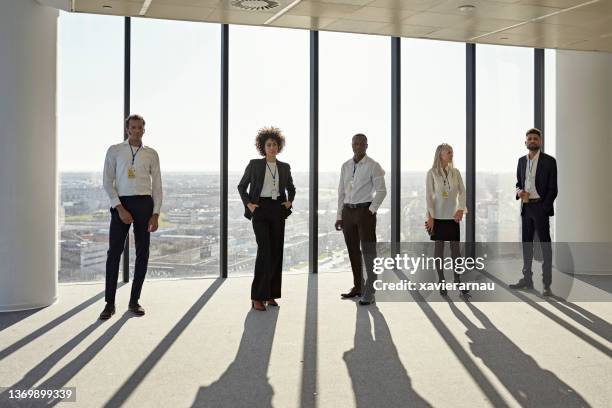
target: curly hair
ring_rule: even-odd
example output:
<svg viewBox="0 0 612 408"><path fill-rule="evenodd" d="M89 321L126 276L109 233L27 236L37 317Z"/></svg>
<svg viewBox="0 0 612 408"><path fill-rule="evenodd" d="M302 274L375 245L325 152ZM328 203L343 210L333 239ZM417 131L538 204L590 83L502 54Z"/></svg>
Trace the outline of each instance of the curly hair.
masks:
<svg viewBox="0 0 612 408"><path fill-rule="evenodd" d="M261 156L265 156L265 144L268 139L273 139L277 143L278 147L278 154L282 151L285 145L285 138L280 129L275 127L266 127L259 129L255 139L255 146Z"/></svg>

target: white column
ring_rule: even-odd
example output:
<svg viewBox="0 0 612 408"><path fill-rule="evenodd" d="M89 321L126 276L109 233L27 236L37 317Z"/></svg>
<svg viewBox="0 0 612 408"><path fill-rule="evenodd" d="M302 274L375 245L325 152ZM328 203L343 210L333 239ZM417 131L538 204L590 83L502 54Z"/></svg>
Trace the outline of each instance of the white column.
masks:
<svg viewBox="0 0 612 408"><path fill-rule="evenodd" d="M558 175L559 195L556 202L555 231L557 242L612 242L612 57L610 53L558 51L556 59L556 139L556 155L558 163ZM571 258L556 259L562 269L570 260L575 266L574 273L610 274L612 269L608 260L592 259L592 253L583 245L574 245Z"/></svg>
<svg viewBox="0 0 612 408"><path fill-rule="evenodd" d="M57 232L56 219L57 197L56 114L56 33L58 10L41 5L33 0L0 0L0 283L0 311L18 310L51 305L57 298Z"/></svg>

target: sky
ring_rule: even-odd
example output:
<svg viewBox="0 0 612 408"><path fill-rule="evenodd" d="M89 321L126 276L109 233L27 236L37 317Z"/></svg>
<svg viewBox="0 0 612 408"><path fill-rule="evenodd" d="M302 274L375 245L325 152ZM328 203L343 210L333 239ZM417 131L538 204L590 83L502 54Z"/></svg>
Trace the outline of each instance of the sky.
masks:
<svg viewBox="0 0 612 408"><path fill-rule="evenodd" d="M220 24L216 24L133 18L132 25L131 112L143 115L146 121L145 143L159 151L162 171L219 171ZM265 126L280 127L288 143L278 159L291 163L293 171L308 171L309 139L309 31L302 30L230 25L229 84L229 171L241 172L251 158L257 157L253 142L258 129ZM60 171L102 171L106 148L123 140L123 17L61 13L58 34L58 146ZM340 164L352 156L350 143L353 133L366 133L369 141L368 154L388 170L390 165L390 101L391 95L390 38L381 36L320 32L319 101L319 171L339 171ZM402 38L401 112L402 116L402 171L423 171L431 167L436 146L443 142L451 143L455 151L455 166L465 169L465 45L461 43ZM477 45L477 171L514 171L517 158L525 153L524 132L533 125L533 50L528 48ZM554 145L554 51L546 51L547 144Z"/></svg>

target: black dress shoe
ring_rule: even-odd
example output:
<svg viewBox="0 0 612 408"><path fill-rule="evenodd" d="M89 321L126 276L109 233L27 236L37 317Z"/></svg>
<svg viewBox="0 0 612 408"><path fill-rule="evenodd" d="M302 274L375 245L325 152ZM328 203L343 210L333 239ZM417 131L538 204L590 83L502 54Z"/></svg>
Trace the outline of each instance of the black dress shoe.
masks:
<svg viewBox="0 0 612 408"><path fill-rule="evenodd" d="M137 303L132 303L134 304L129 304L128 309L130 311L136 315L138 316L142 316L146 313L145 312L144 308Z"/></svg>
<svg viewBox="0 0 612 408"><path fill-rule="evenodd" d="M115 315L115 306L116 305L107 303L104 309L101 313L99 317L100 320L106 320L110 318L114 313Z"/></svg>
<svg viewBox="0 0 612 408"><path fill-rule="evenodd" d="M359 305L366 306L366 305L370 305L375 303L375 300L373 299L368 301L363 300L359 300Z"/></svg>
<svg viewBox="0 0 612 408"><path fill-rule="evenodd" d="M345 299L350 298L358 297L361 296L361 293L354 288L347 293L346 293L341 294L341 297Z"/></svg>
<svg viewBox="0 0 612 408"><path fill-rule="evenodd" d="M439 290L440 295L444 297L447 296L447 289L443 287L442 286ZM444 286L445 282L440 281L437 283L442 283Z"/></svg>
<svg viewBox="0 0 612 408"><path fill-rule="evenodd" d="M512 289L533 289L533 283L532 281L528 281L524 278L522 278L515 284L511 284L508 286Z"/></svg>
<svg viewBox="0 0 612 408"><path fill-rule="evenodd" d="M553 296L553 294L550 288L551 287L545 287L543 292L543 296L548 297Z"/></svg>

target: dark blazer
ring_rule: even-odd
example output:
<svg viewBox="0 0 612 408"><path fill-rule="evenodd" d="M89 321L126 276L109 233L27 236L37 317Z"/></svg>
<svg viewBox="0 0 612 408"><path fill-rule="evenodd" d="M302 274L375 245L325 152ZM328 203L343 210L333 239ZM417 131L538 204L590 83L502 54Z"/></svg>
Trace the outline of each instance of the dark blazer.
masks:
<svg viewBox="0 0 612 408"><path fill-rule="evenodd" d="M540 151L536 170L535 183L536 189L542 200L543 207L546 215L550 216L554 216L554 208L553 204L558 194L557 177L557 167L555 158ZM517 180L516 187L523 191L526 174L527 159L525 155L518 160L517 171ZM523 215L523 204L521 201L521 215ZM517 193L516 200L520 198Z"/></svg>
<svg viewBox="0 0 612 408"><path fill-rule="evenodd" d="M241 198L245 208L244 216L250 220L253 215L246 205L249 203L258 204L261 192L263 187L266 168L266 158L252 159L246 167L244 174L237 187ZM296 193L292 178L289 164L276 160L278 170L280 202L293 201ZM291 214L291 209L285 209L285 218ZM249 187L249 191L247 193L247 187Z"/></svg>

